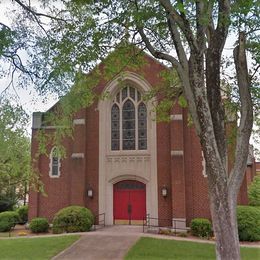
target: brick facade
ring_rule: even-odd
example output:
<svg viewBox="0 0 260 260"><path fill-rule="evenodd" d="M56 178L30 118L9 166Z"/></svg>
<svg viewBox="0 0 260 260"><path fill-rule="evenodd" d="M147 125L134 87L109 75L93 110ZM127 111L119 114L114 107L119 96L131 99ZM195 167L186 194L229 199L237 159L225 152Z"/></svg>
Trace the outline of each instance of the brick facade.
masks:
<svg viewBox="0 0 260 260"><path fill-rule="evenodd" d="M66 138L63 145L66 149L66 158L61 160L60 178L50 178L49 173L49 166L50 160L48 156L42 155L37 159L35 156L38 148L37 137L37 130L42 127L37 127L32 130L32 157L35 158L34 164L35 168L39 170L46 195L41 194L31 190L29 197L29 219L40 216L46 217L51 221L54 215L59 209L71 205L78 205L85 206L91 209L94 215L100 214L99 209L100 198L99 197L99 153L100 155L99 146L100 139L99 132L99 120L100 112L98 109L98 104L96 101L90 108L80 110L74 117L75 121L73 138ZM186 219L188 225L193 218L198 217L203 217L210 218L208 194L207 189L207 178L202 174L203 170L203 161L200 143L193 127L188 125L188 117L187 110L176 104L172 110L172 120L168 123L156 123L157 169L158 216L160 220L160 224L169 226L174 218ZM166 68L148 56L146 58L147 63L139 73L152 87L160 84L161 80L159 74ZM254 166L248 167L238 200L242 204L247 204L247 184L252 181L254 173ZM102 78L96 90L99 93L103 91L107 84ZM87 197L87 191L90 187L93 191L93 198ZM167 188L167 197L162 196L161 192L163 188ZM54 129L46 129L46 133L51 133ZM52 147L48 146L48 151L50 154ZM76 156L78 154L84 157Z"/></svg>

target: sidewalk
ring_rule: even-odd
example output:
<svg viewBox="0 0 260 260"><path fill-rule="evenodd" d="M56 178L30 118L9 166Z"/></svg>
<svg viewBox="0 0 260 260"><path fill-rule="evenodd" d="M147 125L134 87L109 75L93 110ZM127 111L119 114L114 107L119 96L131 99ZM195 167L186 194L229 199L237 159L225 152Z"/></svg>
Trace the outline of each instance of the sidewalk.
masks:
<svg viewBox="0 0 260 260"><path fill-rule="evenodd" d="M112 259L116 260L123 259L126 253L143 234L142 231L142 227L130 226L110 226L94 232L84 233L80 239L70 247L59 254L52 259L55 260L67 260L71 259L84 260L93 260L91 259L99 260Z"/></svg>
<svg viewBox="0 0 260 260"><path fill-rule="evenodd" d="M73 259L100 260L110 260L108 259L118 260L123 259L127 252L135 243L140 237L151 237L159 239L163 239L183 241L187 241L203 243L209 243L214 244L214 241L204 240L193 238L187 238L172 236L162 235L147 233L143 233L142 226L128 226L116 225L114 226L109 226L101 229L94 232L84 233L79 233L83 236L70 247L65 250L53 258L53 260L69 260ZM250 247L255 247L260 248L260 244L249 245L245 244L241 244L241 246Z"/></svg>

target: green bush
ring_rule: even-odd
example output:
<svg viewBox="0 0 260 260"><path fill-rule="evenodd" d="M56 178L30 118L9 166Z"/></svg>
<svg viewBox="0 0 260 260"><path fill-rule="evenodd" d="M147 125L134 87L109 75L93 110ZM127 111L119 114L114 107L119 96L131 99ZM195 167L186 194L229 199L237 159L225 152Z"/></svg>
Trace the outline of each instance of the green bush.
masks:
<svg viewBox="0 0 260 260"><path fill-rule="evenodd" d="M28 206L26 205L27 206L22 206L17 209L16 212L18 213L19 217L19 224L25 224L28 220Z"/></svg>
<svg viewBox="0 0 260 260"><path fill-rule="evenodd" d="M53 220L53 233L59 233L68 232L66 233L75 232L82 232L89 231L91 227L94 223L94 218L92 212L88 209L83 207L77 206L70 206L60 210L55 216Z"/></svg>
<svg viewBox="0 0 260 260"><path fill-rule="evenodd" d="M48 232L49 224L48 225L48 220L45 218L35 218L33 219L32 219L29 225L29 227L33 233L39 233Z"/></svg>
<svg viewBox="0 0 260 260"><path fill-rule="evenodd" d="M212 227L211 223L208 219L200 218L196 218L191 221L191 231L192 235L200 237L204 237L208 238L208 237L212 236L213 232L212 231Z"/></svg>
<svg viewBox="0 0 260 260"><path fill-rule="evenodd" d="M244 206L239 206L238 205L237 210L238 231L240 241L259 241L260 239L260 207Z"/></svg>
<svg viewBox="0 0 260 260"><path fill-rule="evenodd" d="M254 206L260 206L260 176L255 176L254 180L253 181L250 185L248 191L248 193L249 205Z"/></svg>
<svg viewBox="0 0 260 260"><path fill-rule="evenodd" d="M0 232L7 232L11 230L12 226L12 225L8 220L4 219L5 220L0 221Z"/></svg>
<svg viewBox="0 0 260 260"><path fill-rule="evenodd" d="M17 201L17 199L14 193L10 193L6 194L0 194L0 212L11 211L13 210L15 205L16 205Z"/></svg>
<svg viewBox="0 0 260 260"><path fill-rule="evenodd" d="M19 216L17 212L13 211L8 211L0 213L0 232L4 232L9 231L14 227L19 220Z"/></svg>

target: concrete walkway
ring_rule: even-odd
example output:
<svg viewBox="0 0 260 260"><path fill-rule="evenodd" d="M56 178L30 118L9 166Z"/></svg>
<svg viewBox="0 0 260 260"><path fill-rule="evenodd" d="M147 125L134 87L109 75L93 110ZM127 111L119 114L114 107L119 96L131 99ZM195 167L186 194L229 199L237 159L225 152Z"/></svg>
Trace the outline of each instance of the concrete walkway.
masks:
<svg viewBox="0 0 260 260"><path fill-rule="evenodd" d="M112 259L116 260L123 259L127 252L138 239L143 235L142 231L142 227L138 226L111 226L98 230L94 232L85 233L81 238L70 247L65 250L53 258L53 260L70 260L74 259L81 260L93 260L91 259L99 260Z"/></svg>
<svg viewBox="0 0 260 260"><path fill-rule="evenodd" d="M93 232L82 233L78 233L82 237L71 246L63 251L53 258L53 260L107 260L111 259L116 260L122 260L128 251L135 243L140 237L151 237L161 239L166 239L184 241L189 241L201 243L207 243L214 244L214 241L205 240L193 238L186 238L173 236L161 235L149 233L143 233L143 229L142 226L132 226L116 225L112 226L108 226ZM254 244L241 244L241 246L249 247L253 247L260 248L259 242Z"/></svg>

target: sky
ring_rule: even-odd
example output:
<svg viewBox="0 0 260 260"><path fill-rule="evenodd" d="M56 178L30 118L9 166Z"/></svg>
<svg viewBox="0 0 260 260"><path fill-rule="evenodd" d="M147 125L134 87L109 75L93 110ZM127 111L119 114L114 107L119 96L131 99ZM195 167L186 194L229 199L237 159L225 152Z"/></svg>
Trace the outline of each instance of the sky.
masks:
<svg viewBox="0 0 260 260"><path fill-rule="evenodd" d="M54 105L58 100L58 96L53 94L49 94L48 96L41 96L34 90L33 86L26 87L22 89L15 86L10 86L8 89L8 93L10 93L14 102L17 103L23 107L25 111L29 114L30 118L30 122L28 126L28 134L32 134L31 133L32 113L38 111L44 112ZM12 12L13 4L11 0L0 0L0 22L10 26L11 22L8 16L8 12ZM231 35L225 46L224 51L224 55L230 55L230 53L233 49L235 38ZM8 77L0 78L0 95L3 90L7 87L10 81L10 76ZM254 144L260 151L260 144ZM38 0L32 0L32 2L36 2ZM0 67L4 65L0 63ZM253 143L253 140L250 141Z"/></svg>
<svg viewBox="0 0 260 260"><path fill-rule="evenodd" d="M41 111L43 112L47 110L55 104L58 100L58 96L53 94L49 94L48 96L41 96L34 90L33 86L25 87L21 89L14 84L15 85L8 88L8 93L11 97L11 100L15 103L22 106L27 113L30 117L30 122L27 130L29 135L31 133L32 117L32 113L37 111ZM0 22L10 26L12 21L8 18L8 14L13 7L12 0L0 0ZM11 77L7 76L0 79L0 93L2 93L10 83ZM8 66L5 64L0 64L0 66ZM15 83L17 80L17 76L14 82Z"/></svg>

